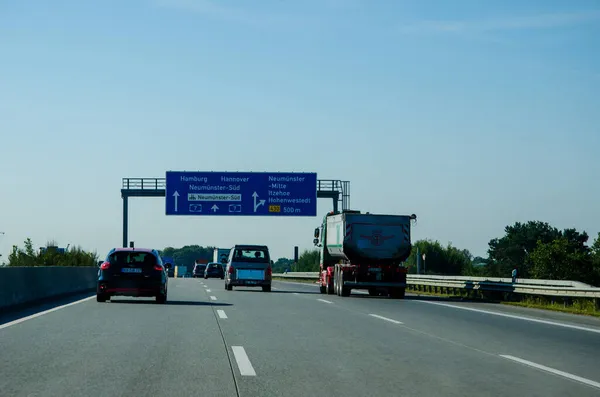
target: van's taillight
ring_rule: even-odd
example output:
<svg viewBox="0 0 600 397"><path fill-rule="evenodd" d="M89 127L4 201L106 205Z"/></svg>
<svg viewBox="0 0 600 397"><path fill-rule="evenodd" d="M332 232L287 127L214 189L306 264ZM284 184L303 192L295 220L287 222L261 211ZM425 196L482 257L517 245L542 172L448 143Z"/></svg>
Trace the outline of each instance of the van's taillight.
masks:
<svg viewBox="0 0 600 397"><path fill-rule="evenodd" d="M108 262L104 262L100 267L101 270L105 270L109 269L110 265L110 263Z"/></svg>
<svg viewBox="0 0 600 397"><path fill-rule="evenodd" d="M229 274L233 274L234 272L233 266L230 266L228 272Z"/></svg>
<svg viewBox="0 0 600 397"><path fill-rule="evenodd" d="M267 279L271 279L272 273L272 269L269 265L269 268L268 266L265 272L265 278Z"/></svg>
<svg viewBox="0 0 600 397"><path fill-rule="evenodd" d="M154 270L161 271L165 270L164 269L163 266L157 264L157 265L154 266Z"/></svg>

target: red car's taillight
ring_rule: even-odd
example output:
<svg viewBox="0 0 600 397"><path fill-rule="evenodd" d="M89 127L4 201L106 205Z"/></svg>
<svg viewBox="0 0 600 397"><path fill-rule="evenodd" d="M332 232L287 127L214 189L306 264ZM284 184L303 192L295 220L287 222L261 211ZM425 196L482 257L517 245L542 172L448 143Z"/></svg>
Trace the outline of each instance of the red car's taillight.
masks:
<svg viewBox="0 0 600 397"><path fill-rule="evenodd" d="M101 270L106 270L110 268L110 263L108 262L104 262L100 267Z"/></svg>
<svg viewBox="0 0 600 397"><path fill-rule="evenodd" d="M157 265L154 266L154 270L160 271L164 271L164 270L163 266L157 264Z"/></svg>

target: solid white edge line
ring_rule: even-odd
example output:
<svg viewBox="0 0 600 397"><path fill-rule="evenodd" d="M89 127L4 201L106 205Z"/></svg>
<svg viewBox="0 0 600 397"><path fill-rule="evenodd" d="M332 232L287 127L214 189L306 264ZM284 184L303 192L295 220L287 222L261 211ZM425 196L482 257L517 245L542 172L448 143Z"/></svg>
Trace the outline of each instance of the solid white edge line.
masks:
<svg viewBox="0 0 600 397"><path fill-rule="evenodd" d="M215 301L218 299L214 296L210 296L210 299L214 301Z"/></svg>
<svg viewBox="0 0 600 397"><path fill-rule="evenodd" d="M273 280L273 282L279 282L283 283L300 285L305 286L318 286L318 282L312 283L305 283L289 281L277 280Z"/></svg>
<svg viewBox="0 0 600 397"><path fill-rule="evenodd" d="M533 322L557 326L591 332L598 333L600 334L600 329L597 329L574 325L545 320L538 319L516 315L485 310L458 306L449 304L419 300L416 301L418 302L436 305L454 308L464 310L488 314L510 318Z"/></svg>
<svg viewBox="0 0 600 397"><path fill-rule="evenodd" d="M222 319L226 319L228 318L224 311L224 310L219 309L217 310L218 316Z"/></svg>
<svg viewBox="0 0 600 397"><path fill-rule="evenodd" d="M382 316L375 314L369 314L369 316L370 316L384 320L390 322L397 324L403 324L402 322L395 320Z"/></svg>
<svg viewBox="0 0 600 397"><path fill-rule="evenodd" d="M9 327L26 321L31 319L36 318L49 313L77 304L93 299L95 295L73 302L50 309L28 316L0 325L0 329L8 328Z"/></svg>
<svg viewBox="0 0 600 397"><path fill-rule="evenodd" d="M244 376L256 376L256 373L246 353L244 348L241 346L231 346L232 350L241 375Z"/></svg>
<svg viewBox="0 0 600 397"><path fill-rule="evenodd" d="M596 382L579 376L562 371L539 364L526 360L516 357L509 355L500 355L500 357L517 362L560 376L576 381L583 383L590 386L595 387L600 389L600 382Z"/></svg>
<svg viewBox="0 0 600 397"><path fill-rule="evenodd" d="M332 304L333 302L327 300L321 299L317 299L317 300L325 303Z"/></svg>

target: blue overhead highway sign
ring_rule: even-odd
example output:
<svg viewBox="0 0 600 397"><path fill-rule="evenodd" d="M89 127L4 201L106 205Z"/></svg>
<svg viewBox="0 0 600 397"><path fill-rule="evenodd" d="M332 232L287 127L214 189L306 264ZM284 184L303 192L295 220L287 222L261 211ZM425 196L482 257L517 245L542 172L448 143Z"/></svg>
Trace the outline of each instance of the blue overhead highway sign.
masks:
<svg viewBox="0 0 600 397"><path fill-rule="evenodd" d="M317 173L208 172L167 171L166 176L166 215L269 216L317 216Z"/></svg>

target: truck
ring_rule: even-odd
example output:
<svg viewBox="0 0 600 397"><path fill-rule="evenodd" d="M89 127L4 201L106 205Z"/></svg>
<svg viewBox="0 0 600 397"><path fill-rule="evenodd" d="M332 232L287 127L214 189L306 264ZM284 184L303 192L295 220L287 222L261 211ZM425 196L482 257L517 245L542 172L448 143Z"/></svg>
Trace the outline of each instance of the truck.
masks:
<svg viewBox="0 0 600 397"><path fill-rule="evenodd" d="M349 296L353 289L368 290L370 296L387 295L395 299L403 299L405 295L407 269L404 264L411 252L411 221L416 219L416 215L392 215L364 213L353 210L345 210L341 212L331 211L325 215L321 225L314 230L314 245L319 248L319 287L322 294L336 294L344 297Z"/></svg>
<svg viewBox="0 0 600 397"><path fill-rule="evenodd" d="M214 263L218 263L225 264L229 256L230 250L230 248L214 248L213 257L213 261Z"/></svg>

